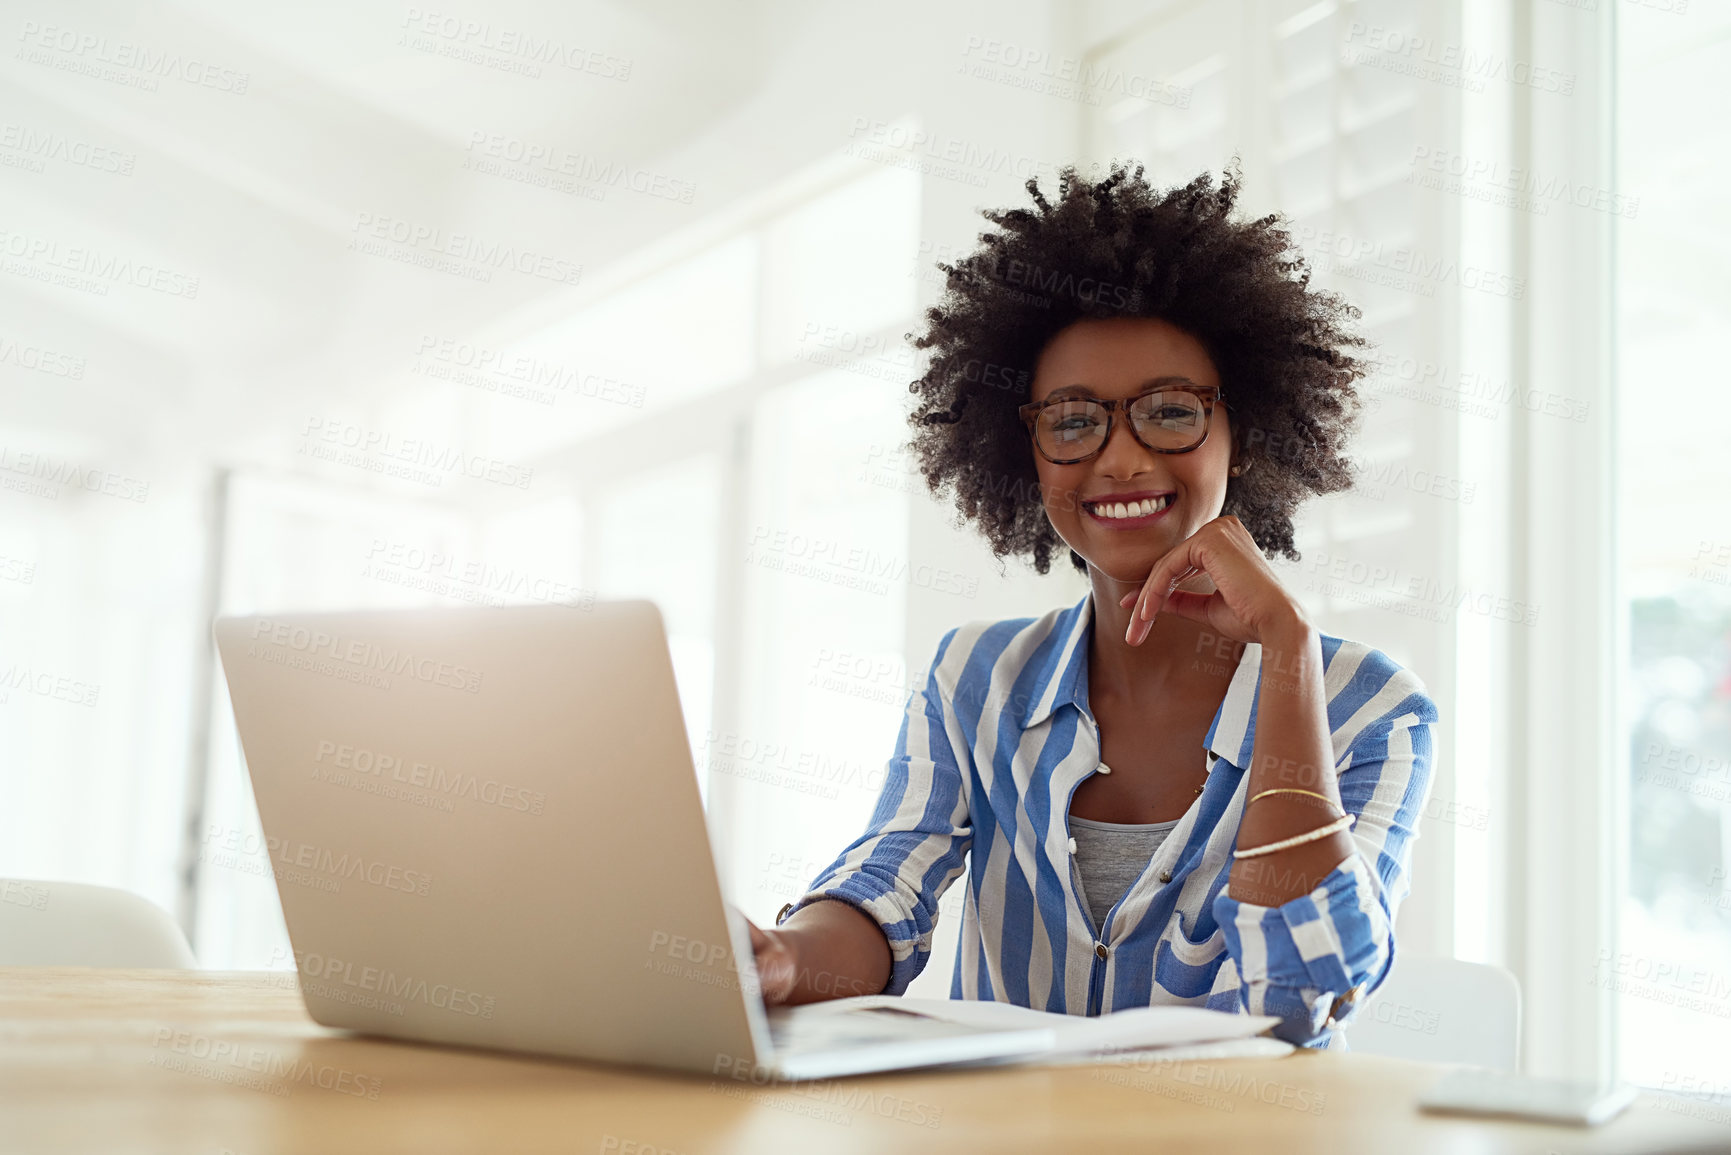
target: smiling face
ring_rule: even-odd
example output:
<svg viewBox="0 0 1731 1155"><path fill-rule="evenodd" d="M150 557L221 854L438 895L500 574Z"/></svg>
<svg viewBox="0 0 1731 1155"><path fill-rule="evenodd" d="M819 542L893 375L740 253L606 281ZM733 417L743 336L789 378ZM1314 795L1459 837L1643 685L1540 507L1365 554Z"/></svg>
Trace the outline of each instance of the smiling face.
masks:
<svg viewBox="0 0 1731 1155"><path fill-rule="evenodd" d="M1230 424L1225 406L1216 401L1205 442L1185 453L1156 453L1139 443L1121 412L1115 413L1111 437L1096 457L1066 466L1049 462L1029 443L1049 520L1060 537L1095 570L1120 583L1140 583L1164 554L1218 516L1223 508L1232 453ZM1049 341L1036 364L1031 397L1033 401L1075 396L1119 401L1133 397L1158 378L1181 378L1200 386L1221 386L1213 361L1198 340L1170 323L1154 318L1086 319L1067 326ZM1131 516L1113 517L1119 502Z"/></svg>

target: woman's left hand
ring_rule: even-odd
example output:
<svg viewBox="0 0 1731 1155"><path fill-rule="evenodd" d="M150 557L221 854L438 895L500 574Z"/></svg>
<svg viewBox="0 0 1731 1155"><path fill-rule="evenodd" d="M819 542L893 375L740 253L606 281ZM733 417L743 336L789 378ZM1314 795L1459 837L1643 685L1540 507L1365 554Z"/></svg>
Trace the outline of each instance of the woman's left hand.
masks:
<svg viewBox="0 0 1731 1155"><path fill-rule="evenodd" d="M1155 565L1139 591L1125 595L1120 606L1137 599L1125 641L1137 646L1146 638L1159 611L1166 610L1207 625L1217 634L1237 641L1261 643L1274 632L1305 627L1308 623L1301 607L1282 586L1253 539L1236 516L1224 515L1209 522L1176 546ZM1207 595L1177 589L1178 584L1198 574L1207 574L1217 589Z"/></svg>

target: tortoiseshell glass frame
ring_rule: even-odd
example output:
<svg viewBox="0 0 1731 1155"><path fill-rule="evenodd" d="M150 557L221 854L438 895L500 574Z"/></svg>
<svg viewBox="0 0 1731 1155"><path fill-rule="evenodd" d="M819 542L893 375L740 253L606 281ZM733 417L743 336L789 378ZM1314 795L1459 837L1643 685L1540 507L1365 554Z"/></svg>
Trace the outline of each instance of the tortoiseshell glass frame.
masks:
<svg viewBox="0 0 1731 1155"><path fill-rule="evenodd" d="M1212 427L1212 414L1215 403L1225 404L1224 391L1219 386L1169 383L1151 385L1131 398L1119 400L1105 400L1084 396L1068 396L1023 404L1016 410L1026 426L1037 451L1052 464L1074 464L1089 460L1098 455L1110 441L1119 409L1127 413L1131 405L1150 394L1169 392L1187 392L1197 397L1203 404L1205 417L1202 437L1189 447L1172 449L1148 445L1132 422L1129 427L1137 441L1153 453L1189 453L1205 444ZM1035 424L1041 411L1049 406L1075 401L1089 401L1106 409L1107 428L1099 446L1093 451L1080 457L1062 460L1051 457L1040 444Z"/></svg>

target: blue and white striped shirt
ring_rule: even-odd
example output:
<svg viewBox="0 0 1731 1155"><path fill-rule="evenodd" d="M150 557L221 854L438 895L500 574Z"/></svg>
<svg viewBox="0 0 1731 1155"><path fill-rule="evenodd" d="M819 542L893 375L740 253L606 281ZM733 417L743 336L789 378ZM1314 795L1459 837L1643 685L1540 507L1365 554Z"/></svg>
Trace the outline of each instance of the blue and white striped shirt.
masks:
<svg viewBox="0 0 1731 1155"><path fill-rule="evenodd" d="M814 880L792 910L824 896L852 904L880 923L892 949L893 967L886 993L901 994L929 959L940 897L971 861L951 997L998 1000L1056 1012L1087 1015L1153 1004L1180 1004L1279 1016L1274 1034L1296 1044L1323 1047L1383 978L1393 957L1393 916L1409 890L1411 847L1430 786L1437 710L1419 678L1375 648L1324 634L1321 638L1329 724L1342 803L1353 814L1355 851L1310 893L1276 908L1235 901L1226 891L1251 764L1260 673L1260 645L1247 645L1206 737L1207 785L1138 879L1096 929L1077 894L1067 819L1072 791L1100 767L1099 727L1088 706L1087 681L1092 595L1041 617L969 623L943 636L923 688L912 690L886 779L866 831Z"/></svg>

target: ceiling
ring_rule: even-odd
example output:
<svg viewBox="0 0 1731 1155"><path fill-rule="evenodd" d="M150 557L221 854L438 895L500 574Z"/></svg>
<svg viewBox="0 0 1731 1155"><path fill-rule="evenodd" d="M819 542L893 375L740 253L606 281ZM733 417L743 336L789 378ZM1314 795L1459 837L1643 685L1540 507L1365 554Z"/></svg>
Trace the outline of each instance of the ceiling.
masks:
<svg viewBox="0 0 1731 1155"><path fill-rule="evenodd" d="M38 450L154 460L214 456L265 426L297 422L324 403L352 403L402 367L424 333L474 333L533 304L556 302L620 258L719 206L717 179L694 144L725 126L798 40L801 9L775 0L740 3L469 3L466 9L306 0L292 6L189 0L150 8L104 1L66 9L6 3L4 21L18 54L0 60L0 428ZM536 148L556 167L660 180L660 194L594 180L576 195L466 168L491 150L508 155ZM80 377L7 365L4 341L81 361ZM434 247L455 251L458 275L438 276L408 262L435 259ZM487 264L505 251L530 272ZM536 166L504 162L503 170L522 177Z"/></svg>

